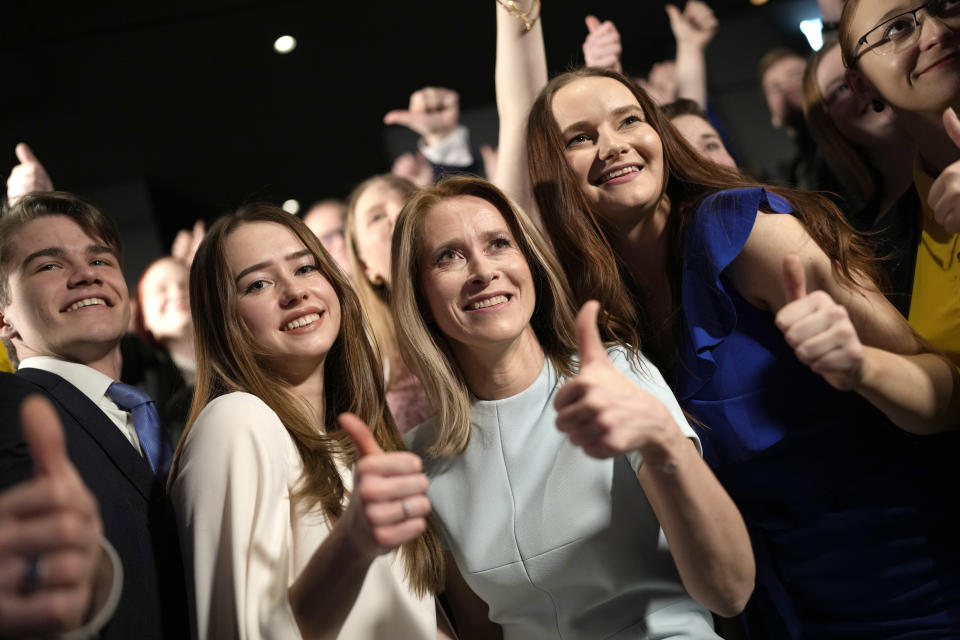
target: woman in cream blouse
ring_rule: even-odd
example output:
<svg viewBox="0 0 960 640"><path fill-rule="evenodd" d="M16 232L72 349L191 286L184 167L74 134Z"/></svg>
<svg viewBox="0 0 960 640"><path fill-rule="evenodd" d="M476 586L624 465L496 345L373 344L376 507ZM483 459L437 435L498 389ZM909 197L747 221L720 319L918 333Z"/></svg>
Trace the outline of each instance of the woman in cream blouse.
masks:
<svg viewBox="0 0 960 640"><path fill-rule="evenodd" d="M251 205L215 223L196 254L190 285L198 360L197 389L188 425L177 451L170 478L191 588L194 632L198 638L445 638L438 628L433 594L442 579L442 557L425 517L430 509L419 458L403 451L384 400L378 366L364 334L360 308L352 289L311 231L298 219L271 205Z"/></svg>

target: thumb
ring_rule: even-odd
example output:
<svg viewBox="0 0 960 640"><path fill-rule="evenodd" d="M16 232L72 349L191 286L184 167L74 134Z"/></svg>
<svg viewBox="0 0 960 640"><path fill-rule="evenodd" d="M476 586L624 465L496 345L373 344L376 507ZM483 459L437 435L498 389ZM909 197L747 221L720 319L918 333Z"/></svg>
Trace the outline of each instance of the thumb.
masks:
<svg viewBox="0 0 960 640"><path fill-rule="evenodd" d="M668 15L671 25L675 25L677 21L681 20L682 15L680 10L677 6L670 4L665 5L665 9Z"/></svg>
<svg viewBox="0 0 960 640"><path fill-rule="evenodd" d="M408 126L412 120L410 111L406 110L392 110L385 115L383 119L384 124L390 125L395 124L406 126Z"/></svg>
<svg viewBox="0 0 960 640"><path fill-rule="evenodd" d="M787 303L795 301L805 297L807 292L805 278L805 272L800 258L795 254L789 254L783 258L783 267L784 283Z"/></svg>
<svg viewBox="0 0 960 640"><path fill-rule="evenodd" d="M593 15L586 15L585 22L589 32L591 33L600 27L601 23L597 17Z"/></svg>
<svg viewBox="0 0 960 640"><path fill-rule="evenodd" d="M59 477L72 473L72 467L66 452L63 430L59 417L50 402L41 396L34 395L27 398L21 405L21 416L22 432L33 460L36 476Z"/></svg>
<svg viewBox="0 0 960 640"><path fill-rule="evenodd" d="M578 349L580 355L581 371L583 366L593 363L604 362L608 361L606 350L601 340L597 324L597 319L600 308L600 303L594 300L590 300L583 305L576 318L576 337Z"/></svg>
<svg viewBox="0 0 960 640"><path fill-rule="evenodd" d="M39 161L27 144L22 142L16 145L15 152L18 159L21 164L25 164L34 163L39 164Z"/></svg>
<svg viewBox="0 0 960 640"><path fill-rule="evenodd" d="M382 454L383 451L377 442L368 426L358 417L351 413L342 413L338 418L338 422L340 426L350 437L357 449L361 457Z"/></svg>
<svg viewBox="0 0 960 640"><path fill-rule="evenodd" d="M951 106L944 110L942 119L944 127L948 136L957 147L960 147L960 118Z"/></svg>

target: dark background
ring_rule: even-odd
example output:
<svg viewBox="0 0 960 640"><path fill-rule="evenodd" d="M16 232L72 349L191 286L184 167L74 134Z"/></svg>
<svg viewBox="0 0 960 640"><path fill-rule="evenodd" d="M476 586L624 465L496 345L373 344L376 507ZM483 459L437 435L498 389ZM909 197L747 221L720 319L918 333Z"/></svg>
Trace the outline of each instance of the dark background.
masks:
<svg viewBox="0 0 960 640"><path fill-rule="evenodd" d="M472 0L403 2L215 0L109 4L8 0L0 11L0 92L0 169L5 175L15 163L14 145L26 140L50 173L56 187L89 196L119 222L128 248L128 277L135 280L146 263L166 249L177 231L199 217L209 220L243 201L297 199L304 208L321 197L345 197L352 186L371 174L388 171L394 155L414 147L415 136L397 127L385 128L381 116L390 109L406 107L410 92L427 85L459 90L464 122L472 128L474 142L495 142L494 69L495 14L493 0ZM710 0L721 29L708 50L710 97L742 166L764 167L790 154L789 139L772 129L755 74L756 60L778 43L809 52L797 26L800 20L818 16L815 0L772 0L757 8L745 0ZM550 73L581 64L586 13L615 21L623 39L625 69L644 75L653 62L674 56L674 44L662 1L592 2L544 0L543 17ZM299 46L287 56L274 53L273 41L283 33L295 36Z"/></svg>

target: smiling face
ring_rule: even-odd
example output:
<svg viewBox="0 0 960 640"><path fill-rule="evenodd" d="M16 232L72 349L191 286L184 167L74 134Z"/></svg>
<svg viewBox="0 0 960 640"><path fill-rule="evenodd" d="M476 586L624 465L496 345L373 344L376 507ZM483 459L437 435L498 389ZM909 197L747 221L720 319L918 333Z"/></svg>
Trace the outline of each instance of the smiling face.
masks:
<svg viewBox="0 0 960 640"><path fill-rule="evenodd" d="M364 191L356 201L354 225L355 243L357 253L367 278L373 285L389 284L391 265L390 254L392 234L397 217L406 200L404 195L389 185L378 181Z"/></svg>
<svg viewBox="0 0 960 640"><path fill-rule="evenodd" d="M536 338L529 323L536 304L536 294L529 266L509 226L499 211L487 201L474 196L460 196L442 201L427 214L421 226L419 245L420 287L432 318L441 332L446 336L462 365L465 354Z"/></svg>
<svg viewBox="0 0 960 640"><path fill-rule="evenodd" d="M942 19L931 17L926 9L919 11L920 26L916 42L899 50L879 55L865 46L860 51L857 66L862 75L884 100L898 109L938 117L947 106L956 106L960 100L960 39L957 34L960 27L960 0L943 0L942 4L945 15ZM848 29L855 41L879 24L894 16L917 8L918 0L872 0L859 2L850 17ZM872 38L894 36L898 30L914 25L913 19L908 15L872 34Z"/></svg>
<svg viewBox="0 0 960 640"><path fill-rule="evenodd" d="M189 272L186 266L173 258L165 258L157 261L147 269L142 278L139 287L139 296L144 326L157 340L184 338L191 331L191 323L189 301Z"/></svg>
<svg viewBox="0 0 960 640"><path fill-rule="evenodd" d="M698 116L685 114L674 117L670 120L686 141L705 157L721 165L736 169L737 165L726 149L719 134L710 123Z"/></svg>
<svg viewBox="0 0 960 640"><path fill-rule="evenodd" d="M52 215L31 221L20 228L10 258L11 269L8 278L10 298L0 309L0 336L11 339L21 360L32 356L45 355L93 366L110 357L129 324L129 303L128 292L116 255L103 241L88 236L78 224L66 216Z"/></svg>
<svg viewBox="0 0 960 640"><path fill-rule="evenodd" d="M321 369L326 355L337 338L340 327L340 305L335 290L319 269L315 258L293 231L282 225L270 222L254 222L237 227L225 240L225 254L237 291L237 309L242 321L253 337L257 352L269 362L272 370L289 381L303 378Z"/></svg>
<svg viewBox="0 0 960 640"><path fill-rule="evenodd" d="M582 77L558 89L552 100L552 114L561 133L566 161L577 177L580 187L592 209L613 224L629 225L636 220L636 208L653 209L660 201L664 186L664 168L662 143L657 133L648 122L638 100L627 87L614 79L603 77Z"/></svg>

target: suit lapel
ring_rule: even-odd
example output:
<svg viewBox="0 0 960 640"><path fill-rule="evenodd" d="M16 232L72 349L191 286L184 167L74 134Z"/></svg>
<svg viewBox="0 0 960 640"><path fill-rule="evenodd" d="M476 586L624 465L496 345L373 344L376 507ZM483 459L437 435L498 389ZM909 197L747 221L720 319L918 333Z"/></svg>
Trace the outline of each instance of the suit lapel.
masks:
<svg viewBox="0 0 960 640"><path fill-rule="evenodd" d="M137 451L99 407L80 391L58 375L38 369L27 368L18 370L17 374L41 387L60 404L62 409L74 419L81 429L85 431L98 445L115 466L144 497L149 501L154 485L157 481L147 461Z"/></svg>

